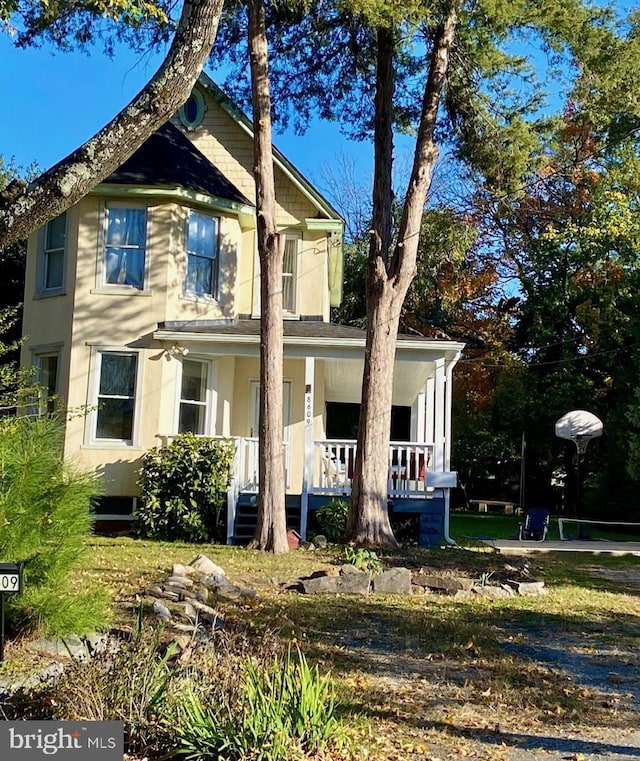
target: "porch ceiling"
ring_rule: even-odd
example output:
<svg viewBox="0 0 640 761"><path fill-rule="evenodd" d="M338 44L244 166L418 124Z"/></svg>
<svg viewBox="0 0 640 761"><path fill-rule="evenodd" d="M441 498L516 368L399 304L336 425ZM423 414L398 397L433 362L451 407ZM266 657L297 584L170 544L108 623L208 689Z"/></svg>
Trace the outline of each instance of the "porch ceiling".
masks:
<svg viewBox="0 0 640 761"><path fill-rule="evenodd" d="M323 359L326 401L337 402L360 402L364 361L355 359ZM434 373L434 365L430 362L396 362L394 367L393 384L393 401L394 405L408 406L412 405L419 393L423 391L427 380Z"/></svg>

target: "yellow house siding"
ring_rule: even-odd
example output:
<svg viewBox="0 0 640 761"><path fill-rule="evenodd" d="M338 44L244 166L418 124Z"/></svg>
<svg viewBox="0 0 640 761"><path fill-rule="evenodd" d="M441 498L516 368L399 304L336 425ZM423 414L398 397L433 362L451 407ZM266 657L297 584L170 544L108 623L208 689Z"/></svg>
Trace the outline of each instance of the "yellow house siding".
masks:
<svg viewBox="0 0 640 761"><path fill-rule="evenodd" d="M253 173L254 156L252 138L217 102L209 93L202 92L207 106L202 124L194 130L187 132L188 136L202 153L250 200L255 204L255 183ZM291 181L280 169L276 167L275 176L277 207L277 223L281 226L299 225L305 218L318 216L318 209ZM173 122L179 129L184 129L178 118L174 117Z"/></svg>

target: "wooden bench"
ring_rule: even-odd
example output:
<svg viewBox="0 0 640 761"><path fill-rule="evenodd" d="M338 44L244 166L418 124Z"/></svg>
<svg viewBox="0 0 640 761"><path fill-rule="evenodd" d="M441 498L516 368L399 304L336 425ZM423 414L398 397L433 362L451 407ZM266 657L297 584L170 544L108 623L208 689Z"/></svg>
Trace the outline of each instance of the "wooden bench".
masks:
<svg viewBox="0 0 640 761"><path fill-rule="evenodd" d="M493 500L470 500L470 505L478 504L478 512L483 513L487 513L491 511L503 512L504 514L511 515L516 511L515 503L507 501Z"/></svg>

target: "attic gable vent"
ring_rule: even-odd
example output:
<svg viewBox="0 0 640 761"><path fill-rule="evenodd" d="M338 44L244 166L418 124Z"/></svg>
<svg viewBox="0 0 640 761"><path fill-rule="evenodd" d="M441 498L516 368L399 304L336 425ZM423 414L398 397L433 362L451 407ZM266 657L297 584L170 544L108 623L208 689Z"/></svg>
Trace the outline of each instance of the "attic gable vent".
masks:
<svg viewBox="0 0 640 761"><path fill-rule="evenodd" d="M203 120L206 109L204 98L202 94L198 89L194 89L184 105L179 109L178 114L180 121L187 130L193 130L200 126Z"/></svg>

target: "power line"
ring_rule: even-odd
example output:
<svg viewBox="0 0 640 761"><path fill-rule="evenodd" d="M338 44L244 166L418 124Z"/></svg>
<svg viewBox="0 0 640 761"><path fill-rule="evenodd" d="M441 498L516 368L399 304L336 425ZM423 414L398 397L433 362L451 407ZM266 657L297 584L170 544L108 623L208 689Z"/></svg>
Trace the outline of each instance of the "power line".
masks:
<svg viewBox="0 0 640 761"><path fill-rule="evenodd" d="M552 360L537 362L529 362L521 360L522 364L527 367L536 367L566 364L581 360L592 359L596 357L608 355L635 348L640 346L640 341L612 349L599 351L556 360ZM483 358L460 359L460 364L471 364L483 362ZM484 362L483 366L493 368L503 368L511 366L505 363L501 364Z"/></svg>

